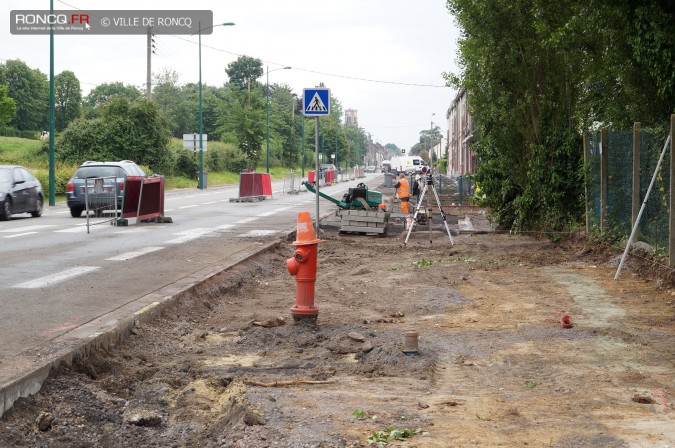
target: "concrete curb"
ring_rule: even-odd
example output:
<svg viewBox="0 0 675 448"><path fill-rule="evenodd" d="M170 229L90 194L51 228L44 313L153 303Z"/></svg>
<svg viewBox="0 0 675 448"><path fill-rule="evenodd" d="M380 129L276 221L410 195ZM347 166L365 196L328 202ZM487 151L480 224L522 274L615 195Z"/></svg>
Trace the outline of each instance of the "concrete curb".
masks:
<svg viewBox="0 0 675 448"><path fill-rule="evenodd" d="M262 246L243 250L230 256L227 263L214 267L198 271L137 299L117 309L72 330L54 339L48 344L24 352L15 357L15 361L11 367L3 366L0 370L0 417L11 407L17 399L37 393L53 368L57 367L63 362L70 366L75 360L85 358L98 351L111 348L123 341L137 325L150 322L183 297L196 291L200 285L210 281L218 282L218 277L225 274L239 264L276 247L282 241L278 239ZM296 232L294 230L285 232L287 240Z"/></svg>
<svg viewBox="0 0 675 448"><path fill-rule="evenodd" d="M219 276L225 274L237 265L273 248L284 241L294 241L296 228L282 230L283 236L261 246L245 249L229 256L228 262L215 267L200 270L193 273L107 313L52 340L48 344L34 348L15 356L12 366L0 366L0 417L11 408L16 400L38 393L52 369L57 367L63 362L70 366L75 360L86 358L94 353L113 347L123 341L137 325L150 322L183 297L196 291L200 285L212 280L217 283ZM320 221L335 214L334 210L320 214Z"/></svg>

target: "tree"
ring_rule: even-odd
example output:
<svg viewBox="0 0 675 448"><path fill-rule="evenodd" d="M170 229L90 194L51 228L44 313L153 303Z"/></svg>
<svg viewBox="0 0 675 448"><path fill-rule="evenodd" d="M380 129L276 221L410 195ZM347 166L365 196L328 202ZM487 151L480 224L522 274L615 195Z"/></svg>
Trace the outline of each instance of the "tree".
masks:
<svg viewBox="0 0 675 448"><path fill-rule="evenodd" d="M36 69L31 69L21 60L7 60L0 72L0 84L8 85L8 96L14 100L16 105L16 112L10 125L20 130L43 130L47 128L49 123L49 85L46 75Z"/></svg>
<svg viewBox="0 0 675 448"><path fill-rule="evenodd" d="M72 121L80 116L82 112L82 98L79 80L72 71L64 71L55 76L54 80L55 98L55 127L57 131L61 131L67 127Z"/></svg>
<svg viewBox="0 0 675 448"><path fill-rule="evenodd" d="M117 96L125 98L131 102L137 101L143 97L139 89L132 85L125 85L121 82L114 82L112 83L104 83L97 86L85 97L84 102L86 106L97 108L101 106L112 97Z"/></svg>
<svg viewBox="0 0 675 448"><path fill-rule="evenodd" d="M179 77L178 73L172 70L166 69L154 78L155 86L153 89L153 99L159 108L166 116L171 133L176 137L182 137L182 134L189 133L197 131L198 111L198 100L192 88L194 85L190 85L182 87L178 85Z"/></svg>
<svg viewBox="0 0 675 448"><path fill-rule="evenodd" d="M241 89L250 89L253 82L262 76L264 72L261 59L245 56L239 56L236 61L231 62L225 70L229 78L229 82L237 86Z"/></svg>
<svg viewBox="0 0 675 448"><path fill-rule="evenodd" d="M115 160L130 159L140 164L148 165L154 170L161 173L171 171L172 161L168 148L169 132L165 118L154 102L143 99L132 103L125 97L114 96L101 108L100 117L92 119L78 118L60 134L57 140L56 151L59 159L72 163L80 163L85 160Z"/></svg>
<svg viewBox="0 0 675 448"><path fill-rule="evenodd" d="M559 229L579 220L583 211L581 196L582 154L574 108L579 97L583 70L578 69L585 48L560 40L570 19L576 13L578 0L563 0L553 3L543 0L505 0L466 2L459 0L448 0L448 6L463 30L459 45L459 61L463 72L459 83L470 92L470 104L478 141L473 147L479 158L476 179L487 196L487 204L499 222L519 228L540 228Z"/></svg>
<svg viewBox="0 0 675 448"><path fill-rule="evenodd" d="M223 141L235 143L244 155L249 167L255 168L260 160L262 153L261 149L265 134L265 103L260 95L244 91L238 91L229 96L226 109L220 119L218 131L222 136Z"/></svg>
<svg viewBox="0 0 675 448"><path fill-rule="evenodd" d="M16 104L14 100L8 96L8 86L0 84L0 127L3 127L10 123L14 117L16 112Z"/></svg>

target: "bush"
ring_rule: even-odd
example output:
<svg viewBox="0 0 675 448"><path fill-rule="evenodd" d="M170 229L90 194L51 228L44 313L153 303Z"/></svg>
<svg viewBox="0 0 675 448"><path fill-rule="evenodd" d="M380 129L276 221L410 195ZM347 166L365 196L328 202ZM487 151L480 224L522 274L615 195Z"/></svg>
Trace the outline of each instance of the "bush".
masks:
<svg viewBox="0 0 675 448"><path fill-rule="evenodd" d="M16 137L35 140L40 140L40 135L38 131L22 130L18 130L14 128L10 127L4 127L0 129L0 136L11 137Z"/></svg>
<svg viewBox="0 0 675 448"><path fill-rule="evenodd" d="M78 167L77 165L73 165L57 164L55 168L55 195L64 195L67 183ZM38 169L29 169L42 184L45 202L49 196L49 168L40 168Z"/></svg>
<svg viewBox="0 0 675 448"><path fill-rule="evenodd" d="M223 172L227 170L228 150L233 150L235 145L214 141L208 143L208 150L205 154L205 162L207 171L219 172Z"/></svg>
<svg viewBox="0 0 675 448"><path fill-rule="evenodd" d="M225 164L227 171L239 173L247 169L249 164L245 155L240 149L234 146L229 146L225 151L226 160Z"/></svg>
<svg viewBox="0 0 675 448"><path fill-rule="evenodd" d="M446 159L439 159L437 163L437 165L439 169L439 173L444 174L448 173L447 172L447 166L448 160Z"/></svg>
<svg viewBox="0 0 675 448"><path fill-rule="evenodd" d="M175 166L175 172L174 174L183 176L192 179L196 177L199 170L199 166L196 155L197 154L187 150L182 150L178 154Z"/></svg>

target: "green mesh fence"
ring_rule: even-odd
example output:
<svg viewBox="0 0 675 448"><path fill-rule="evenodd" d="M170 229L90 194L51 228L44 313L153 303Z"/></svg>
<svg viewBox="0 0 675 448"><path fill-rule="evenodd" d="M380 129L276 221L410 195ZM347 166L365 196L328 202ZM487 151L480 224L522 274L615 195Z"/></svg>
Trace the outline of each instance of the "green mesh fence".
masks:
<svg viewBox="0 0 675 448"><path fill-rule="evenodd" d="M668 214L670 191L670 150L667 149L641 218L639 229L640 239L658 248L668 248L669 222ZM641 132L641 147L640 151L641 167L640 194L640 205L642 205L663 147L667 138L667 130L650 130Z"/></svg>
<svg viewBox="0 0 675 448"><path fill-rule="evenodd" d="M632 152L632 131L616 131L608 133L608 148L607 157L608 171L607 194L607 219L611 226L623 233L630 235L631 230L632 172L633 157Z"/></svg>
<svg viewBox="0 0 675 448"><path fill-rule="evenodd" d="M587 148L587 199L589 203L591 225L599 229L600 221L601 206L600 199L600 165L601 161L600 140L600 132L588 135Z"/></svg>
<svg viewBox="0 0 675 448"><path fill-rule="evenodd" d="M607 154L608 169L607 194L607 211L608 227L619 231L628 237L632 229L632 184L633 144L632 131L609 131ZM640 222L639 231L639 240L644 241L658 249L667 248L669 230L668 226L670 154L667 150ZM641 129L640 165L641 169L640 184L640 207L644 200L667 135L664 129ZM601 154L600 131L589 136L587 147L587 199L589 203L591 225L599 228L601 211L600 198L600 170Z"/></svg>

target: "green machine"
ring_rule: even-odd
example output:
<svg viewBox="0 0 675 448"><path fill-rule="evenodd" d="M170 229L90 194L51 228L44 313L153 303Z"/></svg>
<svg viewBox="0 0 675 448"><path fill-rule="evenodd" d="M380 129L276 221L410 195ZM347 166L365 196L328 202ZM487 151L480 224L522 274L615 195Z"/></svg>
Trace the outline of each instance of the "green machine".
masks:
<svg viewBox="0 0 675 448"><path fill-rule="evenodd" d="M381 192L369 190L368 186L364 183L360 183L354 188L349 188L348 192L344 194L342 200L338 200L319 191L319 196L337 205L339 208L347 210L378 210L380 205L382 202L382 194ZM316 194L316 190L310 182L306 181L303 183L309 192Z"/></svg>

